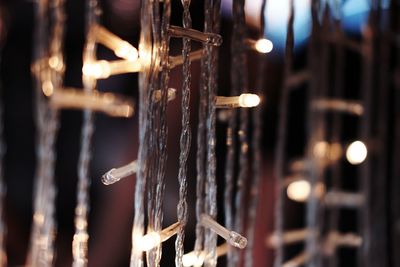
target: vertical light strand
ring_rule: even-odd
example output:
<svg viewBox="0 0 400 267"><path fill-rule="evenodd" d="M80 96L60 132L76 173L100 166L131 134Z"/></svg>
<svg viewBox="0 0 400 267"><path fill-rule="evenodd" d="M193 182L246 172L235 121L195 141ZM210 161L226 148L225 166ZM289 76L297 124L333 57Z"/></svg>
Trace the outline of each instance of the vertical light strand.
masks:
<svg viewBox="0 0 400 267"><path fill-rule="evenodd" d="M207 96L207 123L206 127L207 139L207 162L206 185L206 211L212 218L217 219L217 202L216 161L216 154L215 150L216 144L216 119L215 100L217 88L218 74L218 48L210 45L205 45L206 55L209 61L207 68L208 75L207 84L208 89ZM210 10L205 12L205 18L204 31L207 32L219 33L220 21L220 1L210 1L205 3L205 9ZM209 267L213 267L217 265L217 234L207 228L206 235L206 248L207 256L205 262L205 266Z"/></svg>
<svg viewBox="0 0 400 267"><path fill-rule="evenodd" d="M339 98L343 98L344 69L345 63L345 51L342 43L339 40L335 45L334 49L335 61L334 73L335 77L334 88L334 97ZM344 33L342 29L342 25L341 20L342 17L341 2L340 0L335 0L335 12L337 17L333 20L334 26L334 33L338 39L344 38ZM342 130L342 123L341 114L334 113L333 117L332 134L332 144L340 143L341 142L340 138ZM339 190L341 183L342 168L341 167L341 161L336 161L333 166L332 171L332 190ZM337 231L339 224L339 209L335 207L331 207L330 216L327 222L329 231ZM329 258L327 264L330 267L334 267L338 266L338 257L334 256Z"/></svg>
<svg viewBox="0 0 400 267"><path fill-rule="evenodd" d="M40 250L41 228L42 230L45 215L44 210L44 206L47 200L45 194L49 192L43 190L44 183L43 166L45 151L43 134L44 135L44 112L45 105L42 92L40 77L35 78L35 99L34 108L36 132L36 145L37 163L35 177L33 199L33 213L34 211L27 261L27 266L34 266L38 260ZM45 37L46 35L45 30L47 26L47 1L43 0L37 2L35 13L35 23L34 36L35 44L33 54L33 62L44 58L47 45Z"/></svg>
<svg viewBox="0 0 400 267"><path fill-rule="evenodd" d="M378 0L372 0L369 15L368 22L363 31L362 46L362 50L365 51L362 55L361 86L361 95L364 108L364 111L359 128L359 133L362 140L366 141L370 137L372 116L372 102L374 78L374 48L375 46L374 41L376 30L375 24L377 23L377 12ZM369 155L362 165L359 174L360 191L365 196L365 201L359 213L359 230L363 239L362 247L358 252L358 259L357 266L369 267L374 266L371 261L372 247L371 230L372 232L370 202L371 161Z"/></svg>
<svg viewBox="0 0 400 267"><path fill-rule="evenodd" d="M322 71L320 64L327 64L321 59L322 54L321 51L323 49L320 42L321 40L321 27L319 17L321 10L320 4L323 3L319 0L312 0L310 8L311 9L312 23L312 31L309 43L308 52L308 67L312 74L310 84L307 90L307 98L308 103L307 112L307 159L309 160L310 166L308 170L309 174L309 180L312 188L312 192L315 192L314 188L321 178L322 176L321 169L322 169L318 161L314 156L313 151L313 147L317 141L321 141L323 136L322 115L313 111L310 104L314 100L318 97L321 90L319 89L323 86L321 77L324 73L324 65ZM321 255L319 252L320 242L320 232L321 226L319 223L319 217L320 205L319 200L316 194L312 193L308 199L306 207L306 222L307 228L312 230L306 239L306 253L310 259L307 266L312 267L321 266Z"/></svg>
<svg viewBox="0 0 400 267"><path fill-rule="evenodd" d="M87 230L88 222L88 215L90 207L89 200L90 180L89 173L91 154L91 147L92 137L94 130L94 115L92 111L86 108L83 112L83 120L81 136L81 147L79 155L78 164L77 202L75 210L75 233L73 239L72 247L73 261L72 266L77 267L83 267L87 266L88 243L89 235ZM83 55L83 60L84 64L95 61L96 57L96 44L95 39L90 29L94 24L98 22L98 17L100 11L97 0L85 0L86 18L86 29L87 37ZM83 81L84 89L88 94L96 89L96 81L94 78L83 76Z"/></svg>
<svg viewBox="0 0 400 267"><path fill-rule="evenodd" d="M205 196L206 192L205 188L206 184L206 165L207 139L206 124L208 105L208 86L210 59L207 47L210 44L203 44L201 63L201 76L199 88L199 109L197 135L196 170L197 174L196 181L196 234L195 247L194 249L198 257L205 247L205 231L206 231L200 222L201 216L206 210L207 201ZM204 31L210 27L211 13L211 8L210 1L206 0L204 3Z"/></svg>
<svg viewBox="0 0 400 267"><path fill-rule="evenodd" d="M142 267L144 264L142 255L144 254L139 248L140 238L144 235L145 220L145 200L147 176L149 167L150 133L151 131L149 117L149 106L151 99L151 91L152 74L156 67L158 70L157 61L153 56L152 45L152 1L141 1L141 30L139 48L140 57L143 62L143 69L139 74L139 130L138 170L136 174L134 213L134 218L132 230L132 244L130 262L130 267Z"/></svg>
<svg viewBox="0 0 400 267"><path fill-rule="evenodd" d="M46 83L53 89L61 85L63 80L63 68L50 68L49 59L58 57L59 62L59 66L63 66L62 48L65 21L64 14L64 1L41 1L39 4L37 23L37 27L43 27L48 24L50 16L54 16L49 39L44 29L37 29L36 36L37 46L34 57L35 63L45 61L46 65L40 67L40 72L36 73L37 82L36 99L36 111L38 131L38 147L39 151L37 173L38 173L35 184L34 201L34 215L31 236L31 242L28 257L27 266L51 266L54 259L54 241L56 233L55 208L56 187L54 180L55 156L55 142L58 129L58 112L49 108L44 99L43 93ZM52 8L49 12L49 3Z"/></svg>
<svg viewBox="0 0 400 267"><path fill-rule="evenodd" d="M275 151L275 205L274 209L275 233L277 236L279 241L275 252L274 267L278 267L282 266L284 259L284 247L282 243L284 228L284 202L285 198L283 188L285 176L285 169L287 134L289 115L288 108L289 110L289 94L290 88L287 82L284 82L281 95L279 106L278 131L277 138L277 143ZM290 12L288 21L286 41L284 74L286 81L292 73L294 40L294 0L290 0Z"/></svg>
<svg viewBox="0 0 400 267"><path fill-rule="evenodd" d="M4 138L3 134L4 128L4 120L3 109L4 111L3 93L4 91L2 82L0 79L0 266L7 266L7 255L5 246L5 242L7 231L7 227L5 223L4 213L6 192L6 186L4 174L4 156L6 152L6 146L4 142ZM0 42L0 66L2 62L2 48L3 44ZM0 8L0 14L2 13L1 6ZM0 35L4 33L0 33Z"/></svg>
<svg viewBox="0 0 400 267"><path fill-rule="evenodd" d="M182 97L182 127L180 141L179 171L178 175L179 187L179 200L177 208L178 220L181 225L180 225L175 244L176 255L175 260L175 265L178 267L183 267L182 258L184 251L183 243L185 235L184 231L187 220L187 203L186 199L187 193L187 160L189 155L191 138L191 132L189 120L190 120L190 95L191 75L190 70L191 62L190 64L189 54L191 50L191 41L187 38L183 38L183 47L182 51L183 61L183 74ZM190 7L190 0L182 0L183 8L183 27L187 29L191 28L192 25L189 7Z"/></svg>
<svg viewBox="0 0 400 267"><path fill-rule="evenodd" d="M255 234L259 193L261 170L261 146L262 124L262 109L263 105L261 105L253 110L252 111L252 124L253 128L251 140L252 140L251 147L252 156L253 156L251 165L252 179L250 188L248 216L248 223L246 233L248 240L247 246L245 252L245 267L251 267L255 264L253 260L254 256ZM260 53L258 59L258 66L256 86L256 93L262 98L265 81L266 59L265 54ZM260 38L264 38L265 30L265 14L266 0L263 0L261 5L260 18Z"/></svg>
<svg viewBox="0 0 400 267"><path fill-rule="evenodd" d="M238 134L239 138L239 163L236 194L235 199L235 207L234 228L236 232L243 234L245 225L245 196L247 188L247 182L249 177L248 173L249 169L249 155L248 151L249 147L248 133L249 119L248 109L239 109L240 117L240 121ZM237 90L241 92L246 92L248 89L247 55L244 41L246 36L245 14L244 10L245 0L233 0L233 9L234 25L233 31L237 33L234 39L232 36L232 57L234 61L232 65L233 82L232 86L237 87ZM242 251L234 250L232 254L232 262L234 266L242 265Z"/></svg>
<svg viewBox="0 0 400 267"><path fill-rule="evenodd" d="M153 98L149 98L148 101L149 106L147 112L148 112L147 119L149 122L151 131L149 133L149 143L147 160L150 166L147 170L146 176L147 196L147 216L148 220L147 229L148 233L156 231L155 227L156 213L155 215L157 180L157 174L159 166L159 150L158 141L160 129L159 126L159 119L161 114L159 114L159 103L156 103ZM160 5L159 1L153 1L151 5L151 11L150 16L152 28L153 49L152 54L152 59L159 61L161 47L160 42ZM151 77L148 90L149 90L150 95L153 95L155 90L159 89L159 80L160 76L158 70L154 69L151 72ZM147 265L151 266L155 263L159 246L149 251L146 256Z"/></svg>

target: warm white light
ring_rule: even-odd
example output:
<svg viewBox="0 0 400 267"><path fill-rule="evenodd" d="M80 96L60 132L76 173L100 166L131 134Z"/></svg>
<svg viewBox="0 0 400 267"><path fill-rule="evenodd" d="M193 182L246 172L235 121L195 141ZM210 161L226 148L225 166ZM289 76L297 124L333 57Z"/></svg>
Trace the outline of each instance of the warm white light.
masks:
<svg viewBox="0 0 400 267"><path fill-rule="evenodd" d="M101 78L105 78L109 77L111 70L108 62L104 60L100 60L95 63L85 63L82 69L83 74L86 76L91 77L96 79Z"/></svg>
<svg viewBox="0 0 400 267"><path fill-rule="evenodd" d="M349 162L350 163L354 165L360 164L366 159L367 155L367 148L363 142L359 141L355 141L349 145L346 152L346 157Z"/></svg>
<svg viewBox="0 0 400 267"><path fill-rule="evenodd" d="M199 253L199 255L196 255L196 251L195 253L194 251L187 254L183 255L182 260L183 266L187 267L194 266L202 266L204 262L204 253Z"/></svg>
<svg viewBox="0 0 400 267"><path fill-rule="evenodd" d="M53 94L54 90L54 88L52 82L49 80L45 80L47 81L44 81L42 85L42 89L43 93L47 96L51 96Z"/></svg>
<svg viewBox="0 0 400 267"><path fill-rule="evenodd" d="M311 187L309 182L305 180L300 180L290 183L287 189L287 197L295 201L302 202L306 201L309 196L311 191Z"/></svg>
<svg viewBox="0 0 400 267"><path fill-rule="evenodd" d="M156 233L157 232L152 232L141 237L138 241L138 246L141 251L148 251L156 247L161 243L161 239L160 234Z"/></svg>
<svg viewBox="0 0 400 267"><path fill-rule="evenodd" d="M273 44L270 40L266 39L258 39L260 40L256 41L255 46L256 50L261 53L267 53L271 52L273 48Z"/></svg>
<svg viewBox="0 0 400 267"><path fill-rule="evenodd" d="M239 97L239 105L242 107L255 107L259 105L260 101L260 99L258 95L254 94L241 94Z"/></svg>
<svg viewBox="0 0 400 267"><path fill-rule="evenodd" d="M128 43L126 42L122 42L114 51L115 55L122 58L126 59L130 61L134 61L138 59L138 53L137 49Z"/></svg>

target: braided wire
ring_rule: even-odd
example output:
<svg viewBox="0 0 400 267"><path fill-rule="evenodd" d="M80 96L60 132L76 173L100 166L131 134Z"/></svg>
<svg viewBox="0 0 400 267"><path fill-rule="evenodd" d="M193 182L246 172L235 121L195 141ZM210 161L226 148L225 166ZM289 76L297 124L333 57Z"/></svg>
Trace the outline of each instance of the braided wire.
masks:
<svg viewBox="0 0 400 267"><path fill-rule="evenodd" d="M287 123L289 119L288 117L289 93L290 89L285 82L284 84L279 104L279 112L277 142L275 153L275 205L274 210L275 232L278 238L279 242L275 252L274 267L278 267L282 266L284 258L284 249L281 241L283 237L284 225L284 210L283 210L285 198L282 191L285 174L286 146L287 130L288 126ZM287 79L292 74L294 38L294 1L290 0L290 11L287 29L286 45L285 52L285 65L284 74Z"/></svg>
<svg viewBox="0 0 400 267"><path fill-rule="evenodd" d="M251 149L253 157L251 166L253 179L252 180L250 190L250 197L248 215L248 223L246 231L248 241L245 253L245 267L253 267L253 257L255 238L256 216L258 206L259 190L259 185L261 173L260 166L261 168L261 145L262 123L262 105L252 110L252 121L253 125ZM266 66L265 62L265 58L263 54L260 54L258 60L257 90L257 94L261 97L263 92ZM260 16L260 29L261 37L264 37L264 33L265 17L264 13L266 5L266 0L262 1Z"/></svg>
<svg viewBox="0 0 400 267"><path fill-rule="evenodd" d="M7 255L5 247L5 240L7 229L4 218L4 210L6 191L6 185L4 177L4 157L6 149L4 141L3 133L4 129L3 106L3 96L2 94L3 90L3 86L0 80L0 139L0 266L7 266ZM2 44L0 44L0 63L1 65L1 60Z"/></svg>
<svg viewBox="0 0 400 267"><path fill-rule="evenodd" d="M248 109L240 109L239 142L240 147L239 156L239 171L237 181L237 190L235 198L235 221L234 230L240 233L244 231L245 207L244 201L247 185L249 166L249 158L248 149L249 145L248 134L247 136L249 121L248 116ZM232 56L235 62L232 67L233 82L232 86L236 87L239 92L246 92L248 87L247 59L245 51L244 38L246 37L245 26L244 0L235 0L233 4L234 30L237 32L233 43L233 52ZM232 264L236 266L241 263L241 254L237 251L232 252Z"/></svg>
<svg viewBox="0 0 400 267"><path fill-rule="evenodd" d="M72 245L73 261L72 266L77 267L83 267L87 266L87 261L88 242L89 236L87 231L88 219L88 215L90 207L89 201L90 197L89 195L90 183L89 170L90 166L92 138L94 130L94 115L91 110L85 109L83 113L83 120L81 136L81 146L78 163L77 204L75 210L75 232ZM97 22L98 20L99 9L97 0L86 0L86 30L88 33L86 43L84 50L83 59L84 62L91 62L95 60L96 46L95 39L90 30L93 24ZM96 79L88 78L83 77L84 87L85 92L89 93L96 89Z"/></svg>
<svg viewBox="0 0 400 267"><path fill-rule="evenodd" d="M39 41L36 53L36 62L39 62L47 57L45 50L48 49L49 57L56 57L62 68L50 69L49 65L41 67L41 71L38 75L38 85L40 86L36 91L36 99L38 134L39 137L38 142L38 175L35 184L35 189L34 196L35 200L34 215L34 222L32 227L31 242L28 259L28 265L35 266L39 265L44 266L51 266L54 259L54 242L56 230L55 209L56 186L54 180L54 173L56 156L55 147L55 142L58 130L59 122L58 111L49 108L45 102L42 92L42 84L45 82L51 82L53 88L58 88L62 85L64 74L62 48L64 33L65 18L64 11L64 1L60 0L55 0L48 2L39 2L38 27L40 27L47 23L50 16L54 16L54 24L51 28L51 36L49 40L49 46L46 44L48 40L43 29L38 29L36 38ZM52 10L48 12L49 3Z"/></svg>
<svg viewBox="0 0 400 267"><path fill-rule="evenodd" d="M207 122L207 161L208 165L207 172L207 213L216 220L217 214L217 193L216 170L216 155L215 151L216 143L216 117L215 100L217 88L218 58L217 48L212 46L206 45L205 49L210 62L207 67L209 75L208 80L208 99ZM213 1L209 5L209 9L211 9L211 15L208 19L206 16L205 27L205 31L208 32L219 33L220 7L220 1ZM217 239L217 235L208 229L206 239L206 249L208 257L206 259L205 266L216 266L217 262L217 255L216 251Z"/></svg>
<svg viewBox="0 0 400 267"><path fill-rule="evenodd" d="M151 23L152 1L142 1L141 8L141 32L139 45L140 57L149 64L144 64L144 70L139 75L139 98L140 102L139 109L139 140L138 163L138 170L136 174L134 213L134 220L132 230L132 247L130 261L130 267L141 267L144 265L142 255L142 251L138 249L139 239L144 235L145 202L144 202L146 190L146 181L149 167L150 167L148 159L150 140L150 136L151 126L148 119L150 115L149 103L151 100L151 86L152 74L156 65L152 56L152 27Z"/></svg>
<svg viewBox="0 0 400 267"><path fill-rule="evenodd" d="M178 220L181 225L180 225L175 244L176 255L175 260L175 265L179 267L183 267L182 258L185 249L183 246L185 234L184 230L188 219L187 212L187 203L186 199L187 193L187 160L189 155L191 138L191 132L189 120L190 120L190 91L191 79L189 54L191 49L190 39L186 38L183 38L183 47L182 51L183 61L183 75L182 98L182 128L180 140L179 172L178 174L179 188L179 200L177 208ZM183 28L191 28L191 20L189 8L190 6L190 0L182 1L184 11L183 12Z"/></svg>

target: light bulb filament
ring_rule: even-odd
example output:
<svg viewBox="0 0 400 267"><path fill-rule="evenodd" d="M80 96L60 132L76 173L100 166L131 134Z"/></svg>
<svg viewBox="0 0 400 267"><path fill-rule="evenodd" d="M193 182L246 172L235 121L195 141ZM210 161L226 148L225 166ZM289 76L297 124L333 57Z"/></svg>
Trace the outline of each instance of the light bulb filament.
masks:
<svg viewBox="0 0 400 267"><path fill-rule="evenodd" d="M202 214L200 220L201 224L205 227L210 229L219 235L223 238L228 241L229 244L233 246L238 248L243 249L246 247L247 243L247 239L238 233L234 231L229 230L221 225L213 219L208 215L204 214Z"/></svg>
<svg viewBox="0 0 400 267"><path fill-rule="evenodd" d="M114 168L110 170L102 176L102 183L106 185L110 185L115 183L124 178L136 173L137 169L137 165L136 160L132 162L119 168Z"/></svg>

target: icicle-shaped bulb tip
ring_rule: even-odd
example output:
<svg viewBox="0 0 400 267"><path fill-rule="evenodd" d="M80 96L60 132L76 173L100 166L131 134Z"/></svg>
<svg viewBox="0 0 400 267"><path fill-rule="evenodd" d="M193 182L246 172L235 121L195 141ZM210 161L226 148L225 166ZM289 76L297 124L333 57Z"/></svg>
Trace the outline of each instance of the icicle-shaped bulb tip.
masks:
<svg viewBox="0 0 400 267"><path fill-rule="evenodd" d="M140 250L143 251L148 251L154 248L160 244L161 242L161 238L159 233L153 232L148 234L147 234L140 238L137 245L138 245Z"/></svg>

